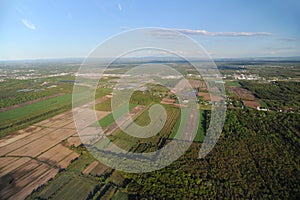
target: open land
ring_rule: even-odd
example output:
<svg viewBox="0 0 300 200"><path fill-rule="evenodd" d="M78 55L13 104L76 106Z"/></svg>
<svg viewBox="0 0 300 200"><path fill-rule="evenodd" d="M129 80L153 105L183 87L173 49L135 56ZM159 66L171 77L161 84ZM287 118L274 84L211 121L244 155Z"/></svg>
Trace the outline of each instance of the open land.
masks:
<svg viewBox="0 0 300 200"><path fill-rule="evenodd" d="M34 77L36 82L29 80L7 80L6 87L0 85L1 92L0 107L4 110L0 114L0 195L1 199L136 199L205 199L222 197L227 198L260 199L264 198L295 199L299 197L299 115L300 107L299 102L299 63L246 63L217 63L224 78L227 95L225 101L228 109L227 116L221 136L213 150L204 159L198 159L198 154L210 123L211 107L217 97L209 94L205 83L189 69L182 68L182 64L172 63L185 73L199 101L200 110L194 111L193 116L185 115L184 104L179 105L173 93L158 85L147 85L148 90L144 90L134 93L129 106L130 113L117 119L113 118L110 101L112 88L118 79L118 73L123 73L126 67L113 70L102 80L98 84L99 88L96 92L95 110L98 121L90 125L83 121L76 125L92 131L98 123L104 129L104 133L112 143L131 152L150 152L155 151L174 140L192 140L191 135L183 133L195 130L194 116L198 115L199 119L194 141L188 151L175 162L163 169L151 173L139 174L124 173L113 169L101 163L92 156L82 144L85 139L78 136L70 107L71 91L74 81L72 74L58 78L48 77L47 73L42 73L42 77ZM149 109L153 103L161 103L167 114L167 119L162 129L152 138L136 138L128 135L123 130L130 129L129 116L137 125L144 126L150 124ZM76 110L84 113L86 109L93 109L94 105L89 104ZM22 72L12 73L11 78L24 78ZM180 128L180 123L187 125L188 129ZM262 111L257 107L268 108ZM122 124L123 131L117 124ZM147 135L146 131L138 133ZM18 92L8 92L13 90Z"/></svg>

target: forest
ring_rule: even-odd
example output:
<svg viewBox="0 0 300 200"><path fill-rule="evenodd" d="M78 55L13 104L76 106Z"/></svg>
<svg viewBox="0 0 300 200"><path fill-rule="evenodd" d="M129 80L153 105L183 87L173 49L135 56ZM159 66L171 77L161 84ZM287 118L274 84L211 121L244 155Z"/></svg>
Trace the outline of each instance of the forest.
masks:
<svg viewBox="0 0 300 200"><path fill-rule="evenodd" d="M300 119L299 115L282 113L280 114L268 113L250 110L229 110L227 118L221 138L218 143L209 155L203 159L197 159L199 149L202 144L194 143L185 155L169 166L161 170L149 173L141 174L125 174L126 178L130 179L130 182L124 190L129 193L130 198L135 199L200 199L217 198L221 197L227 199L233 198L244 199L295 199L300 196L299 177L299 153L300 141L299 139Z"/></svg>

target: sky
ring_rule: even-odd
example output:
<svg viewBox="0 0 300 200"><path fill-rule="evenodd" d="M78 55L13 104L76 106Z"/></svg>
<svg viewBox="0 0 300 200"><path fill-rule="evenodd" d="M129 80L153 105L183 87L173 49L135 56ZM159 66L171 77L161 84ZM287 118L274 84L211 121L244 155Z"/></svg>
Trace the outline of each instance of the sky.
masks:
<svg viewBox="0 0 300 200"><path fill-rule="evenodd" d="M91 51L104 41L119 33L133 29L148 27L156 27L173 29L194 39L214 58L274 57L300 56L300 0L253 0L249 1L231 0L194 0L170 1L154 0L150 1L132 0L67 0L63 1L59 0L1 0L0 5L0 60L36 59L53 58L86 57ZM120 47L116 45L111 49Z"/></svg>

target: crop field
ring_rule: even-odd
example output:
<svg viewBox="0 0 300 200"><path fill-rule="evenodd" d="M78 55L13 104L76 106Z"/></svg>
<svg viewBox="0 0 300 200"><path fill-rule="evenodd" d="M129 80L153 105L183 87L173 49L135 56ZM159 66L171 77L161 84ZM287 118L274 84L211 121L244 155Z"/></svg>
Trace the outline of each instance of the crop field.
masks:
<svg viewBox="0 0 300 200"><path fill-rule="evenodd" d="M125 193L120 191L119 189L111 199L114 200L127 200L128 198L128 194Z"/></svg>
<svg viewBox="0 0 300 200"><path fill-rule="evenodd" d="M237 81L226 81L226 86L230 86L239 87L241 86L239 82Z"/></svg>
<svg viewBox="0 0 300 200"><path fill-rule="evenodd" d="M81 144L74 125L72 112L68 111L35 124L34 125L6 136L0 139L0 172L1 176L0 181L0 191L1 197L6 198L22 199L29 195L33 190L38 188L43 185L48 183L50 179L54 178L60 170L67 169L69 165L81 155L78 152L74 151L66 146L66 144L70 146L70 143L76 146ZM74 190L78 191L77 197L81 197L79 193L86 197L96 185L95 183L91 183L87 180L80 179L75 181L70 185L66 186L66 191L73 194L71 191ZM81 166L80 172L88 164L87 160L83 160L83 162L76 162L72 169L76 170L76 167ZM59 192L56 194L58 199L63 198ZM93 160L88 155L87 159ZM79 185L74 183L76 182L80 183Z"/></svg>
<svg viewBox="0 0 300 200"><path fill-rule="evenodd" d="M255 96L248 90L240 87L228 87L229 91L235 94L240 98L246 100L255 100Z"/></svg>
<svg viewBox="0 0 300 200"><path fill-rule="evenodd" d="M95 110L104 111L111 111L111 99L109 99L105 100L106 101L100 103L96 105L95 106Z"/></svg>
<svg viewBox="0 0 300 200"><path fill-rule="evenodd" d="M13 131L23 127L27 124L31 124L40 120L48 118L62 111L64 111L70 108L70 104L72 96L68 93L67 95L59 96L47 99L43 101L24 106L14 109L2 112L0 112L0 128L1 132L0 136L3 136Z"/></svg>
<svg viewBox="0 0 300 200"><path fill-rule="evenodd" d="M59 176L52 181L37 195L36 194L36 198L49 199L49 198L54 199L86 199L95 187L97 183L93 180L86 178L88 177L77 176L70 174L65 173Z"/></svg>
<svg viewBox="0 0 300 200"><path fill-rule="evenodd" d="M152 145L147 145L147 149L143 149L146 151L150 150L151 147L156 147L161 144L162 138L168 138L172 131L172 130L176 123L178 119L180 113L180 109L178 107L165 105L165 107L167 114L167 118L166 122L163 127L155 136L148 138L139 138L133 137L127 134L120 130L118 130L111 135L113 136L110 136L111 141L118 146L124 149L130 150L134 150L138 149L133 147L137 146L140 143L146 144L150 144ZM150 119L148 115L148 110L146 109L143 113L138 116L134 121L135 122L141 126L149 125ZM130 129L130 125L129 124L128 129ZM142 134L146 134L144 133L139 133Z"/></svg>
<svg viewBox="0 0 300 200"><path fill-rule="evenodd" d="M64 185L68 183L72 180L72 176L68 175L61 175L47 187L39 194L39 198L40 197L44 199L48 199L54 196L56 192L60 190Z"/></svg>
<svg viewBox="0 0 300 200"><path fill-rule="evenodd" d="M10 162L1 162L1 185L7 181L5 177L6 177L11 179L10 183L4 187L1 187L0 192L2 197L9 198L7 197L24 198L33 190L46 183L57 174L59 170L67 167L72 160L76 159L79 155L60 144L64 138L66 138L75 133L73 132L57 132L55 135L55 129L44 128L43 131L38 131L25 138L21 138L5 145L1 147L1 160L5 159ZM44 145L46 142L50 146ZM61 135L60 138L56 136Z"/></svg>
<svg viewBox="0 0 300 200"><path fill-rule="evenodd" d="M255 108L260 107L260 105L259 101L255 100L257 101L250 101L244 100L242 101L244 105L248 107L254 108L257 109Z"/></svg>
<svg viewBox="0 0 300 200"><path fill-rule="evenodd" d="M85 174L90 174L90 172L100 163L97 161L92 162L82 173Z"/></svg>
<svg viewBox="0 0 300 200"><path fill-rule="evenodd" d="M105 199L111 199L115 193L117 189L115 187L111 186L109 186L108 189L107 188L105 192L102 196L101 194L101 199L107 200Z"/></svg>
<svg viewBox="0 0 300 200"><path fill-rule="evenodd" d="M5 159L12 164L6 167L7 171L13 164L18 169L25 169L18 167L27 159L28 168L37 176L42 176L49 167L56 171L51 172L42 182L38 181L36 184L36 188L44 184L37 192L33 193L31 197L38 198L46 198L59 199L73 197L77 199L85 199L92 195L104 198L127 198L128 194L121 192L118 188L122 188L124 179L119 172L112 173L110 168L100 163L79 146L73 150L67 148L64 144L70 145L73 141L78 142L78 137L74 131L74 125L72 121L72 112L66 112L39 123L29 128L19 131L19 134L14 135L0 143L0 150L6 154L3 154L15 157L1 157L0 159ZM178 107L165 105L168 116L166 124L161 131L157 135L150 139L144 139L139 142L128 139L128 135L116 129L110 137L115 144L125 149L129 149L146 151L153 150L159 145L163 145L162 138L168 138L179 117L180 111ZM138 106L134 108L129 116L133 117L134 121L143 126L149 123L148 109L144 110L145 106ZM37 167L38 163L33 163L29 165L30 158L22 157L20 161L16 160L15 156L25 156L29 155L35 157L40 162L46 163L47 165ZM45 143L46 142L50 144L47 148L40 147L39 142ZM35 182L30 179L21 179L22 182L27 181ZM67 170L58 174L58 169L63 169ZM15 144L16 149L11 149L11 144ZM30 192L24 193L24 191L20 194L27 196ZM98 192L94 193L95 188L101 188ZM30 133L27 137L20 135ZM38 155L37 151L44 153ZM121 122L126 124L126 119ZM150 141L153 145L147 145ZM49 182L51 176L53 180Z"/></svg>
<svg viewBox="0 0 300 200"><path fill-rule="evenodd" d="M170 139L174 139L174 138L178 139L182 139L184 130L182 129L185 128L187 126L189 114L190 111L188 109L184 109L183 111L182 118L178 118L178 120L175 125L173 130L169 137ZM194 142L203 142L205 136L206 128L205 119L206 121L206 111L200 110L199 111L199 116L198 114L199 120L198 125L197 132L194 139ZM182 128L179 129L180 123Z"/></svg>
<svg viewBox="0 0 300 200"><path fill-rule="evenodd" d="M72 111L60 113L64 108L58 108L55 116L45 115L46 119L42 117L35 117L30 126L0 138L0 199L77 199L205 199L222 197L226 198L257 199L296 199L299 192L298 182L299 148L299 117L298 113L289 113L272 110L268 112L263 112L235 106L235 102L254 108L258 105L264 106L265 100L269 107L274 98L278 98L273 91L281 90L287 92L284 100L276 102L288 107L296 109L298 95L292 96L297 90L298 84L276 83L250 83L233 81L226 84L226 88L233 94L232 99L226 99L228 104L234 106L234 109L229 109L222 134L213 150L204 159L198 159L198 153L205 136L211 112L207 110L195 110L190 114L188 109L183 108L183 114L178 105L163 105L167 113L167 119L162 129L153 137L145 138L136 138L129 135L118 127L117 122L127 131L133 126L127 118L131 117L135 123L143 127L150 123L149 109L153 102L158 103L164 98L169 99L174 98L166 91L157 90L136 93L131 100L130 113L115 120L112 115L110 101L109 89L101 94L102 98L95 100L97 120L105 129L104 133L110 140L104 146L112 143L125 150L132 152L153 152L176 139L183 141L191 139L191 135L185 136L184 132L189 132L195 127L194 116L199 113L198 126L194 141L188 150L177 160L165 168L153 172L137 174L130 174L113 169L99 162L85 147L77 134ZM14 109L26 109L14 117L26 120L36 112L44 112L45 105L34 107L43 101L39 101ZM95 129L89 120L82 120L76 124L87 130L92 130L88 134L92 134ZM192 86L199 89L201 93L207 100L211 100L203 90L204 86L195 81ZM77 112L84 112L88 109L93 109L95 105L89 104L76 109ZM13 122L14 118L3 115L9 110L0 114L6 122ZM142 129L135 133L145 137L147 132ZM107 148L105 153L113 155L112 148ZM57 102L48 102L51 107L57 107ZM153 122L157 125L162 118L158 117ZM181 122L184 128L178 129ZM157 96L151 99L147 95ZM36 110L30 111L26 106ZM105 140L98 140L99 144ZM58 103L63 103L63 98ZM293 102L288 102L290 98Z"/></svg>
<svg viewBox="0 0 300 200"><path fill-rule="evenodd" d="M80 145L81 145L81 140L79 136L73 136L67 139L68 146L72 146L77 147Z"/></svg>
<svg viewBox="0 0 300 200"><path fill-rule="evenodd" d="M207 87L206 83L202 80L189 80L189 84L190 84L192 88L199 89L199 91L207 91Z"/></svg>
<svg viewBox="0 0 300 200"><path fill-rule="evenodd" d="M86 199L88 196L92 191L96 185L96 183L87 178L77 177L73 179L66 184L62 185L64 186L52 196L52 199L55 199L59 200L68 198L69 199Z"/></svg>
<svg viewBox="0 0 300 200"><path fill-rule="evenodd" d="M98 122L100 126L106 128L104 127L109 127L115 120L113 116L113 114L108 114L107 116L99 120Z"/></svg>
<svg viewBox="0 0 300 200"><path fill-rule="evenodd" d="M217 102L223 99L222 97L211 94L207 92L198 92L198 93L197 95L203 99L205 101L215 101Z"/></svg>
<svg viewBox="0 0 300 200"><path fill-rule="evenodd" d="M199 113L199 122L197 132L194 139L194 142L203 142L205 138L206 130L206 111L200 110Z"/></svg>
<svg viewBox="0 0 300 200"><path fill-rule="evenodd" d="M97 160L98 164L92 169L91 168L90 174L94 176L100 176L105 174L106 173L112 169L107 166L101 163L100 164Z"/></svg>
<svg viewBox="0 0 300 200"><path fill-rule="evenodd" d="M98 121L99 125L104 128L106 128L113 124L115 121L115 120L112 113L109 114ZM135 106L136 108L136 104L129 104L129 111L131 111ZM124 112L126 111L126 107L123 107L119 109L124 110Z"/></svg>

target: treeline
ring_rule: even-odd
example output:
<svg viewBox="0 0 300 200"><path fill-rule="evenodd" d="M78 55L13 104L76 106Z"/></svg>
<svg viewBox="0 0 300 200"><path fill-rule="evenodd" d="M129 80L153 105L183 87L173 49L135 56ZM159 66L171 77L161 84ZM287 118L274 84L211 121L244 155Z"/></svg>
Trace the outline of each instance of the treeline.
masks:
<svg viewBox="0 0 300 200"><path fill-rule="evenodd" d="M53 93L51 92L35 92L25 93L21 92L19 93L15 93L15 95L14 96L6 97L2 97L0 100L0 108L5 108L11 106L20 104L26 102L31 101L36 99L41 98L48 96L49 96Z"/></svg>
<svg viewBox="0 0 300 200"><path fill-rule="evenodd" d="M222 135L214 149L203 159L198 159L198 154L201 144L194 143L184 156L169 166L161 170L149 173L137 174L125 174L131 181L127 187L127 191L132 199L213 199L221 197L227 199L298 199L300 192L299 161L300 145L299 140L300 120L300 116L296 114L263 112L252 110L229 110Z"/></svg>
<svg viewBox="0 0 300 200"><path fill-rule="evenodd" d="M241 82L242 86L253 92L258 98L263 100L271 110L278 110L283 109L281 110L291 109L295 111L299 111L300 109L300 82L289 82L280 81L276 82L268 83L246 82Z"/></svg>
<svg viewBox="0 0 300 200"><path fill-rule="evenodd" d="M141 105L148 105L154 102L159 102L160 100L160 98L156 97L151 95L150 92L146 91L146 92L139 91L135 91L132 95L130 99L130 103Z"/></svg>

